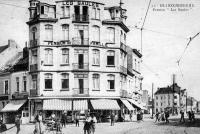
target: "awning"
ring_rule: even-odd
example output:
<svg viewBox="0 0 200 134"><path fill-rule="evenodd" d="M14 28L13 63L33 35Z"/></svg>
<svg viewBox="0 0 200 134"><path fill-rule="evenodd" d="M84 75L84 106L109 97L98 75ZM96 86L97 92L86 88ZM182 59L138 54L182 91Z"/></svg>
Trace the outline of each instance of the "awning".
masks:
<svg viewBox="0 0 200 134"><path fill-rule="evenodd" d="M99 99L95 100L90 100L92 105L95 110L120 110L120 108L116 100L104 99Z"/></svg>
<svg viewBox="0 0 200 134"><path fill-rule="evenodd" d="M68 110L72 110L72 101L68 100L54 99L50 99L46 100L43 100L43 110L50 110L61 111Z"/></svg>
<svg viewBox="0 0 200 134"><path fill-rule="evenodd" d="M73 103L73 110L77 111L82 110L80 111L84 110L88 110L88 104L87 100L74 100Z"/></svg>
<svg viewBox="0 0 200 134"><path fill-rule="evenodd" d="M127 108L127 109L131 111L132 110L134 110L134 107L125 99L120 99Z"/></svg>
<svg viewBox="0 0 200 134"><path fill-rule="evenodd" d="M133 105L140 109L144 109L142 110L147 109L145 108L137 102L136 101L132 99L128 99Z"/></svg>
<svg viewBox="0 0 200 134"><path fill-rule="evenodd" d="M25 100L14 100L16 101L12 101L7 104L1 111L2 112L14 112L19 110L19 108L23 106L23 104L27 101Z"/></svg>

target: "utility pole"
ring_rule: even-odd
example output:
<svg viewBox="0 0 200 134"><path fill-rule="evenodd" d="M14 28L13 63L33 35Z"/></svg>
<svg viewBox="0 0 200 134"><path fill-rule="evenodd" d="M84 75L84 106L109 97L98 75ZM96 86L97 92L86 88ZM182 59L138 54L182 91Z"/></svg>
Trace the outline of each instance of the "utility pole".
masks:
<svg viewBox="0 0 200 134"><path fill-rule="evenodd" d="M174 90L175 78L175 74L173 74L173 82L172 86L173 90L172 88L173 92L173 100L172 111L172 115L174 115Z"/></svg>
<svg viewBox="0 0 200 134"><path fill-rule="evenodd" d="M154 106L154 102L153 95L154 83L152 83L152 118L153 120L153 116Z"/></svg>
<svg viewBox="0 0 200 134"><path fill-rule="evenodd" d="M192 107L193 103L192 96L191 98L191 110L192 112Z"/></svg>
<svg viewBox="0 0 200 134"><path fill-rule="evenodd" d="M186 114L187 112L187 91L186 93Z"/></svg>

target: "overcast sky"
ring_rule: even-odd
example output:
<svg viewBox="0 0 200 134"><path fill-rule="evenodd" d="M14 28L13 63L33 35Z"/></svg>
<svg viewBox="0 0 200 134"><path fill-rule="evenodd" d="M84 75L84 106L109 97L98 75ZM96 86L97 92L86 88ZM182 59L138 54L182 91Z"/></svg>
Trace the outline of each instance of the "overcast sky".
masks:
<svg viewBox="0 0 200 134"><path fill-rule="evenodd" d="M157 87L163 87L168 85L172 83L172 74L175 73L176 75L176 80L179 86L180 85L182 89L186 88L188 90L188 94L193 96L199 100L200 100L200 59L199 61L200 53L200 36L198 36L191 42L183 56L180 63L180 70L176 62L179 58L183 52L189 39L188 38L193 36L200 31L200 0L152 0L148 14L144 25L143 36L143 57L142 72L144 77L143 84L143 89L149 90L151 93L151 84L155 82L155 91ZM13 39L22 47L24 47L26 41L28 41L28 27L25 22L28 20L29 14L27 7L29 6L28 0L0 0L0 45L6 45L9 38ZM128 35L127 39L128 44L134 48L141 49L141 39L140 30L133 28L136 26L141 28L148 5L149 0L123 0L124 3L124 7L128 10L127 13L128 16L127 23L131 31ZM195 6L190 8L184 7L186 11L171 11L170 7L160 7L160 4L192 4ZM119 0L98 0L104 2L110 5L115 5L119 3ZM5 5L5 3L15 5L21 7L16 7L8 5ZM152 9L163 9L166 11L156 11Z"/></svg>

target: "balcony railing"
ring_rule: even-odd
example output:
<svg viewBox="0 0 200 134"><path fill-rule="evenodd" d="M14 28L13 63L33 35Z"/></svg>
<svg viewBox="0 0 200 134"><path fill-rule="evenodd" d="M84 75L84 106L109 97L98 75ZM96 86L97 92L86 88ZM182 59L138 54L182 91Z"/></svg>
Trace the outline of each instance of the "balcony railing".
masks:
<svg viewBox="0 0 200 134"><path fill-rule="evenodd" d="M37 90L35 89L30 89L30 96L34 97L32 96L38 96L39 95Z"/></svg>
<svg viewBox="0 0 200 134"><path fill-rule="evenodd" d="M122 66L120 66L120 73L122 73L126 75L127 75L127 68L126 68Z"/></svg>
<svg viewBox="0 0 200 134"><path fill-rule="evenodd" d="M124 51L125 52L127 52L127 46L122 42L120 42L120 49Z"/></svg>
<svg viewBox="0 0 200 134"><path fill-rule="evenodd" d="M36 64L32 64L34 65L30 65L30 72L37 71L38 69L38 65Z"/></svg>
<svg viewBox="0 0 200 134"><path fill-rule="evenodd" d="M89 88L73 88L73 96L89 96Z"/></svg>
<svg viewBox="0 0 200 134"><path fill-rule="evenodd" d="M38 41L36 39L34 40L30 40L30 47L36 47L38 45Z"/></svg>
<svg viewBox="0 0 200 134"><path fill-rule="evenodd" d="M85 38L83 39L76 37L75 36L72 40L72 44L75 45L83 45L88 46L89 44L89 38Z"/></svg>
<svg viewBox="0 0 200 134"><path fill-rule="evenodd" d="M75 14L73 16L73 22L75 22L88 23L89 21L89 15Z"/></svg>
<svg viewBox="0 0 200 134"><path fill-rule="evenodd" d="M73 70L89 70L89 63L80 64L78 63L73 63Z"/></svg>

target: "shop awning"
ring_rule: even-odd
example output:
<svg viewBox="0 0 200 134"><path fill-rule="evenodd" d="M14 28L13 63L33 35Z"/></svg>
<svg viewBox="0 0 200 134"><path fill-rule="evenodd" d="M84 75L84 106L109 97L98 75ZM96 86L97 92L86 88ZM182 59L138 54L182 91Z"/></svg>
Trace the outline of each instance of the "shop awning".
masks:
<svg viewBox="0 0 200 134"><path fill-rule="evenodd" d="M27 101L25 100L14 100L16 101L12 101L7 104L1 111L2 112L14 112L19 110L19 108L23 106L23 104Z"/></svg>
<svg viewBox="0 0 200 134"><path fill-rule="evenodd" d="M88 110L88 104L87 100L74 100L73 103L73 110L77 111L81 110L80 111L84 110Z"/></svg>
<svg viewBox="0 0 200 134"><path fill-rule="evenodd" d="M128 99L133 105L140 109L143 109L144 111L145 108L137 102L136 101L132 99Z"/></svg>
<svg viewBox="0 0 200 134"><path fill-rule="evenodd" d="M43 110L50 110L61 111L68 110L72 110L72 101L68 100L54 99L50 99L46 100L43 100Z"/></svg>
<svg viewBox="0 0 200 134"><path fill-rule="evenodd" d="M127 109L131 111L132 110L134 110L134 107L125 99L121 99L121 100L123 103L127 108Z"/></svg>
<svg viewBox="0 0 200 134"><path fill-rule="evenodd" d="M95 110L120 110L120 108L116 100L104 99L99 99L95 100L90 100L92 105Z"/></svg>

